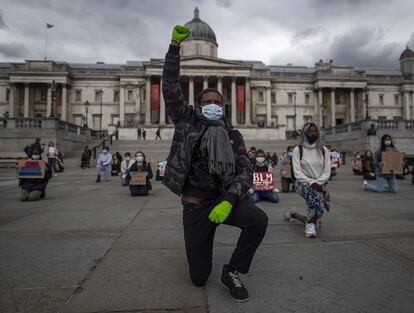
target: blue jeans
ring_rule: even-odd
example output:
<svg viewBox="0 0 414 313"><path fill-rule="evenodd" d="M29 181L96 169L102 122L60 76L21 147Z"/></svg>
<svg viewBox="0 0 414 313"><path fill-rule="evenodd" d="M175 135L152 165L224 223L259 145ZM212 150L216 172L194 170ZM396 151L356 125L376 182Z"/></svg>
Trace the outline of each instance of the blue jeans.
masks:
<svg viewBox="0 0 414 313"><path fill-rule="evenodd" d="M249 195L249 199L252 203L256 203L260 200L267 200L273 203L277 203L279 202L279 198L277 194L272 191L257 191L250 194Z"/></svg>
<svg viewBox="0 0 414 313"><path fill-rule="evenodd" d="M369 183L366 187L367 190L377 192L381 192L388 191L392 193L397 193L398 191L398 187L395 175L390 176L386 177L377 175L376 178L376 185L370 184Z"/></svg>

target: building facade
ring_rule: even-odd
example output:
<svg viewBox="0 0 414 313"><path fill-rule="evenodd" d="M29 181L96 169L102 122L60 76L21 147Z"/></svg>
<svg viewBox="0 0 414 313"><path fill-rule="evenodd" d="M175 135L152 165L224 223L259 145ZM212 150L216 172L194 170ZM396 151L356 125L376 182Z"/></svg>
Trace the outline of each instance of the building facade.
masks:
<svg viewBox="0 0 414 313"><path fill-rule="evenodd" d="M224 95L224 111L235 126L243 128L284 128L286 134L302 127L305 122L313 121L325 128L367 119L414 119L413 101L414 81L414 52L407 47L402 53L400 59L400 70L379 69L336 66L332 61L326 62L321 60L312 67L287 65L283 66L266 65L259 61L228 60L217 57L218 46L214 32L208 24L202 21L196 7L193 19L185 25L192 27L191 37L183 43L181 51L181 83L186 103L196 106L195 99L198 92L207 87L217 88ZM147 61L128 61L124 64L78 64L62 62L27 60L23 63L0 63L0 113L9 112L10 117L19 118L44 117L54 116L79 125L87 125L94 129L105 129L111 124L119 124L123 127L130 127L172 124L166 113L162 91L162 79L163 59L152 59Z"/></svg>

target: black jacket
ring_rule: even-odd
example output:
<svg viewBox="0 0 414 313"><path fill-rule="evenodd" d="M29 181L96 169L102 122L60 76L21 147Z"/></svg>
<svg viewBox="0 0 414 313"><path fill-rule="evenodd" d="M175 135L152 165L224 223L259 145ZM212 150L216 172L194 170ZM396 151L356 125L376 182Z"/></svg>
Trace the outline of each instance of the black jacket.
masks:
<svg viewBox="0 0 414 313"><path fill-rule="evenodd" d="M183 187L185 183L190 166L193 152L198 140L206 128L201 121L197 118L195 110L192 106L185 104L180 82L180 62L179 47L171 45L165 59L163 75L163 95L165 100L167 113L175 125L175 131L169 156L167 159L167 164L163 184L173 192L180 196L183 191ZM223 177L223 183L220 187L221 193L225 196L224 199L235 205L238 200L244 198L252 184L252 178L253 174L252 167L248 157L243 138L240 132L233 129L229 121L225 118L225 127L228 132L233 151L235 157L236 173Z"/></svg>

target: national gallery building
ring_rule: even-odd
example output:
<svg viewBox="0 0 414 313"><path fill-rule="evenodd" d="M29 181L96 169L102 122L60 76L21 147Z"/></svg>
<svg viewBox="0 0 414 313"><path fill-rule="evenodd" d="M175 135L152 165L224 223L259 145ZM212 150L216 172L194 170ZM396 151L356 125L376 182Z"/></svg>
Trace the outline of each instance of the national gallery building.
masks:
<svg viewBox="0 0 414 313"><path fill-rule="evenodd" d="M414 63L414 52L407 47L400 56L400 70L336 66L333 61L325 62L321 60L312 67L288 65L266 65L260 61L222 59L217 57L218 44L212 27L200 19L197 7L194 12L194 18L184 25L191 27L192 33L189 39L184 42L181 51L181 85L187 103L194 106L197 93L208 87L217 88L224 95L225 115L231 119L233 125L242 128L280 128L285 133L301 128L305 122L314 121L325 128L356 122L367 118L376 119L413 119ZM119 123L121 127L134 128L140 125L147 127L172 124L167 115L162 92L163 59L151 59L147 61L128 61L124 64L107 64L100 62L89 64L27 60L21 63L0 63L0 114L8 111L11 118L54 117L79 125L86 125L96 130L107 129L109 125Z"/></svg>

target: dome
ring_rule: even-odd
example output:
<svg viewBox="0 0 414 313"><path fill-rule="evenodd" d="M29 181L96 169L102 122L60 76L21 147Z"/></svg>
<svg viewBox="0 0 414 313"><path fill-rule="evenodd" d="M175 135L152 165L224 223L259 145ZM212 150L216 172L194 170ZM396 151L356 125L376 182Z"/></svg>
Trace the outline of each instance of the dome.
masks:
<svg viewBox="0 0 414 313"><path fill-rule="evenodd" d="M414 58L414 52L407 46L405 50L402 53L400 57L400 60L410 58Z"/></svg>
<svg viewBox="0 0 414 313"><path fill-rule="evenodd" d="M209 41L218 46L215 34L211 27L206 23L202 21L199 17L199 9L196 7L194 11L194 18L190 21L185 24L185 26L190 27L192 31L190 37L186 40L202 40Z"/></svg>

